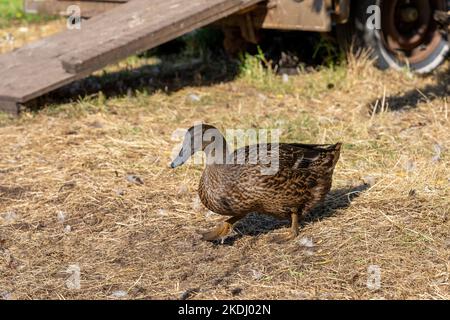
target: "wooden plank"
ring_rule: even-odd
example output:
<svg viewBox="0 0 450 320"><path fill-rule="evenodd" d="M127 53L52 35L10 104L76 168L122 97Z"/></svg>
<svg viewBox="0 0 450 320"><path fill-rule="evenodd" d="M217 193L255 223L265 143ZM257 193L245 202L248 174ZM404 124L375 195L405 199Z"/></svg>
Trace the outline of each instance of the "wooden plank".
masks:
<svg viewBox="0 0 450 320"><path fill-rule="evenodd" d="M85 76L86 74L73 75L68 73L63 69L59 60L58 56L73 48L73 44L70 41L70 33L74 32L72 30L51 36L25 46L7 54L0 55L0 73L2 76L0 79L0 101L6 101L25 102Z"/></svg>
<svg viewBox="0 0 450 320"><path fill-rule="evenodd" d="M104 67L108 64L124 58L134 53L149 49L198 28L220 19L261 1L262 0L201 0L191 1L187 7L185 0L167 0L163 2L156 0L134 0L127 4L125 16L125 5L110 12L107 16L103 15L101 19L97 19L91 23L87 22L72 40L79 43L76 49L60 57L62 63L65 70L71 73L77 73L88 69Z"/></svg>
<svg viewBox="0 0 450 320"><path fill-rule="evenodd" d="M145 50L187 32L221 18L226 15L259 1L255 0L193 0L188 7L185 1L177 0L168 0L164 1L156 0L133 0L101 14L83 23L81 30L68 30L29 44L12 52L0 56L0 105L2 109L13 111L18 103L24 103L69 83L82 78L111 62L119 60L138 51ZM73 61L77 73L69 73L63 68L61 57L70 65ZM77 68L78 54L83 58L81 68ZM116 24L128 25L124 28L114 28Z"/></svg>
<svg viewBox="0 0 450 320"><path fill-rule="evenodd" d="M125 1L117 2L104 2L84 1L80 0L76 1L48 0L43 1L39 0L24 0L24 4L25 12L30 13L37 13L51 15L57 15L66 16L68 15L67 8L71 5L76 5L80 7L81 12L81 16L87 18L95 16L112 9L121 4L126 2Z"/></svg>
<svg viewBox="0 0 450 320"><path fill-rule="evenodd" d="M112 2L119 3L125 3L129 1L127 0L77 0L83 2L102 3L100 2L106 3L104 2L108 3ZM72 0L58 0L56 1L63 2L75 2Z"/></svg>

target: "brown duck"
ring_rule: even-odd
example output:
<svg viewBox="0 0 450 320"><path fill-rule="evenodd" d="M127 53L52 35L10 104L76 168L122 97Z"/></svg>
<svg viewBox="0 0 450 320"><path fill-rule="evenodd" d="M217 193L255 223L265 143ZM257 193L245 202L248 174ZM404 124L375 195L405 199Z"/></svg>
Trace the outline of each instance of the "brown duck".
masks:
<svg viewBox="0 0 450 320"><path fill-rule="evenodd" d="M201 124L190 128L185 135L180 153L171 164L172 168L178 167L187 161L196 151L204 151L206 155L206 165L200 180L198 191L199 196L203 204L210 210L219 214L231 217L211 231L203 233L203 239L211 241L227 238L234 224L249 213L255 212L267 214L282 218L291 218L291 230L285 239L291 239L297 237L299 230L299 216L303 217L317 204L322 201L331 188L333 171L340 154L341 143L330 145L296 144L258 144L241 148L233 152L229 152L228 146L223 135L213 125ZM274 159L277 164L275 171L270 172L267 159ZM255 156L254 150L263 151Z"/></svg>

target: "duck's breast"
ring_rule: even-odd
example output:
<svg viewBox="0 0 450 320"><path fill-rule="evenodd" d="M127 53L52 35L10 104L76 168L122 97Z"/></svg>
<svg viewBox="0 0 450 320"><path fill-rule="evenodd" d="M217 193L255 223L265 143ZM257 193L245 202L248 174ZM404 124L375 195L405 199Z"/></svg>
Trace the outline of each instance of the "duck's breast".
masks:
<svg viewBox="0 0 450 320"><path fill-rule="evenodd" d="M200 198L203 204L210 210L216 213L224 215L234 215L241 214L245 200L237 191L236 186L236 168L228 167L226 171L222 166L211 165L206 167L202 174L199 185L198 192Z"/></svg>

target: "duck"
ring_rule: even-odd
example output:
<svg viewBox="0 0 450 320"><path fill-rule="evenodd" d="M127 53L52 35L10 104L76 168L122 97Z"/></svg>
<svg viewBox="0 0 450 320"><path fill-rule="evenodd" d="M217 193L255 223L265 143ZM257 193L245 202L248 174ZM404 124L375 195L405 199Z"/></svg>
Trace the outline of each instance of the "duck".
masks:
<svg viewBox="0 0 450 320"><path fill-rule="evenodd" d="M223 134L213 125L200 123L190 127L186 132L179 152L170 164L170 168L176 168L187 162L191 156L200 151L205 153L205 164L198 187L198 195L204 206L213 212L229 218L210 231L201 232L202 239L208 241L224 240L232 233L234 225L250 213L267 214L282 219L290 219L291 225L287 233L278 239L284 241L296 238L299 233L299 220L303 218L319 203L324 200L332 185L332 176L340 155L342 143L330 144L272 143L261 143L247 146L231 151Z"/></svg>

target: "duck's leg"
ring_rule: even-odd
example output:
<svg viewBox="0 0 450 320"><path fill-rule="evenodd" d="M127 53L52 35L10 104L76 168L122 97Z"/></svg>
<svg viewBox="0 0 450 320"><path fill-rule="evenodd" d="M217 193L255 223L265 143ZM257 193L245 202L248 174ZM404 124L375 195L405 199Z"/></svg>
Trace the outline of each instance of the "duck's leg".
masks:
<svg viewBox="0 0 450 320"><path fill-rule="evenodd" d="M291 224L290 237L293 239L297 237L299 233L299 223L298 210L296 210L291 213Z"/></svg>
<svg viewBox="0 0 450 320"><path fill-rule="evenodd" d="M202 237L202 240L208 241L223 240L231 233L233 225L238 221L244 217L243 215L239 216L234 216L228 219L224 222L217 226L217 227L210 231L201 233Z"/></svg>
<svg viewBox="0 0 450 320"><path fill-rule="evenodd" d="M280 235L276 235L275 238L275 242L279 243L283 243L294 239L298 236L299 232L299 216L298 212L300 212L296 209L293 209L291 213L291 226L287 234Z"/></svg>

